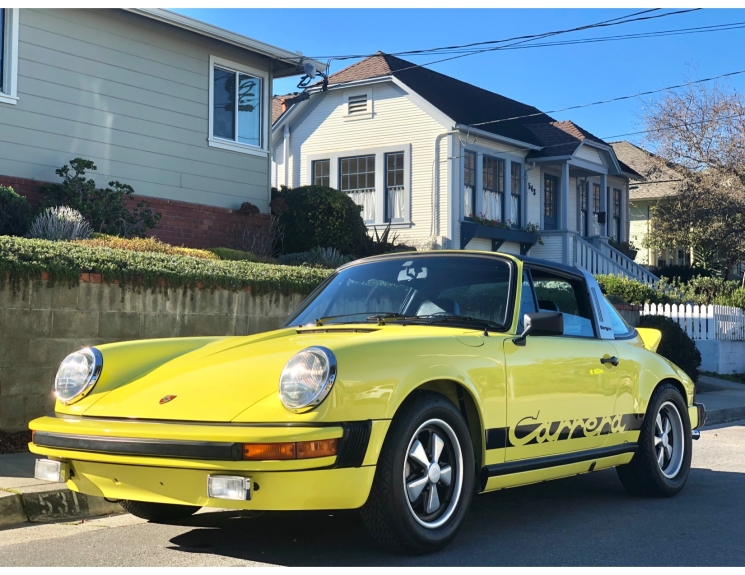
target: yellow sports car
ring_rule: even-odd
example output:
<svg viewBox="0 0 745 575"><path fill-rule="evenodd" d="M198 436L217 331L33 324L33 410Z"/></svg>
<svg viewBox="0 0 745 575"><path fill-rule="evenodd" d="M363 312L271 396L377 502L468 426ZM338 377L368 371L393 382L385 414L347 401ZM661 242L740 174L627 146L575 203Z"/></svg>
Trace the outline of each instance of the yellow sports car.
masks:
<svg viewBox="0 0 745 575"><path fill-rule="evenodd" d="M705 418L704 406L694 403L694 383L681 369L655 353L661 332L628 326L587 272L537 259L486 252L440 251L404 253L358 260L338 269L303 302L280 329L252 336L166 339L108 344L76 351L62 362L55 380L56 413L32 421L31 451L47 458L37 460L36 477L65 482L74 491L121 500L126 511L156 522L176 521L204 507L267 510L359 509L374 539L387 547L410 552L438 551L454 540L475 494L614 467L628 492L650 496L671 496L683 489L691 463L691 442Z"/></svg>

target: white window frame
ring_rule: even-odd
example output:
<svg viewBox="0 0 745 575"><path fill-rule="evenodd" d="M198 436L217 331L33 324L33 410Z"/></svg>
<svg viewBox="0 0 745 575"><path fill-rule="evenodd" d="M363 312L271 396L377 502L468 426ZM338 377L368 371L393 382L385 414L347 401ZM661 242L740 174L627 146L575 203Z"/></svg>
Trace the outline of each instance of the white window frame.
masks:
<svg viewBox="0 0 745 575"><path fill-rule="evenodd" d="M498 150L485 146L469 144L463 147L463 152L475 153L475 168L476 206L473 206L475 215L479 215L483 210L483 157L487 156L496 159L502 160L505 164L504 168L505 172L503 198L503 213L507 208L507 202L511 202L511 164L516 163L521 164L520 209L521 228L525 228L527 220L526 169L526 157L512 153ZM460 189L461 198L460 221L469 221L464 211L463 198L466 192L463 168L461 168ZM464 159L461 165L465 165Z"/></svg>
<svg viewBox="0 0 745 575"><path fill-rule="evenodd" d="M267 121L269 117L269 74L265 71L210 55L209 60L209 109L208 146L267 158L269 154L269 143L270 139ZM260 79L262 83L261 98L262 98L260 114L261 147L213 136L214 77L214 70L216 66L230 71L245 73Z"/></svg>
<svg viewBox="0 0 745 575"><path fill-rule="evenodd" d="M374 115L374 93L373 86L370 85L360 88L345 90L343 93L343 113L342 117L343 121L355 121L359 120L372 119ZM367 112L361 113L349 114L349 102L350 98L354 98L362 95L366 95L367 107Z"/></svg>
<svg viewBox="0 0 745 575"><path fill-rule="evenodd" d="M340 158L375 155L375 222L365 223L369 229L389 225L385 220L385 186L386 182L385 161L385 154L399 152L404 152L404 178L405 196L404 217L402 222L391 222L391 229L403 229L412 227L411 216L411 144L402 144L359 149L325 152L310 154L305 158L305 166L304 185L312 185L312 170L313 162L317 160L330 160L329 167L329 185L335 189L340 189Z"/></svg>
<svg viewBox="0 0 745 575"><path fill-rule="evenodd" d="M5 15L3 41L3 66L2 91L0 91L0 103L16 105L19 99L17 93L18 57L19 15L19 8L5 8Z"/></svg>

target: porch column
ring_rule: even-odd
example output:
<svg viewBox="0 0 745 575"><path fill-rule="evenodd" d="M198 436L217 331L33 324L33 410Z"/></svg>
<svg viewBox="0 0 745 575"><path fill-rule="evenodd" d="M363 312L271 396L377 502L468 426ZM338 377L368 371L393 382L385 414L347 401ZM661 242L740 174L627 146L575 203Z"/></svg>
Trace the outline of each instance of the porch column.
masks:
<svg viewBox="0 0 745 575"><path fill-rule="evenodd" d="M600 183L601 187L600 200L600 211L605 213L605 224L599 224L599 232L600 236L608 237L608 232L607 234L609 220L608 207L607 197L608 199L607 189L608 183L606 174L602 174Z"/></svg>
<svg viewBox="0 0 745 575"><path fill-rule="evenodd" d="M567 161L562 164L562 172L560 190L560 200L559 204L560 206L559 215L560 219L559 224L559 229L564 230L569 230L568 218L570 206L569 205L569 165Z"/></svg>
<svg viewBox="0 0 745 575"><path fill-rule="evenodd" d="M569 165L567 161L562 164L562 171L560 191L560 195L561 199L559 203L560 206L559 215L560 220L559 225L560 230L569 231L569 221L568 217L570 208L569 203ZM563 237L562 258L562 263L571 265L569 250L569 234L564 232Z"/></svg>

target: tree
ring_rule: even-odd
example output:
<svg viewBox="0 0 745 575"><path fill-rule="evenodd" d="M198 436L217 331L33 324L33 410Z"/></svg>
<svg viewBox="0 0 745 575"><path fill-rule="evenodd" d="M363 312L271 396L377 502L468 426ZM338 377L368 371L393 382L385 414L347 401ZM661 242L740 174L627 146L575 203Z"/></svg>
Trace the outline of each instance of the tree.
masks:
<svg viewBox="0 0 745 575"><path fill-rule="evenodd" d="M653 211L651 230L645 241L646 246L659 250L677 247L691 249L698 254L708 254L700 264L715 267L726 275L728 269L745 258L745 99L738 92L715 85L711 87L698 84L688 86L681 91L668 91L650 105L642 116L648 134L644 145L653 151L649 176L673 170L680 175L679 193L662 201Z"/></svg>

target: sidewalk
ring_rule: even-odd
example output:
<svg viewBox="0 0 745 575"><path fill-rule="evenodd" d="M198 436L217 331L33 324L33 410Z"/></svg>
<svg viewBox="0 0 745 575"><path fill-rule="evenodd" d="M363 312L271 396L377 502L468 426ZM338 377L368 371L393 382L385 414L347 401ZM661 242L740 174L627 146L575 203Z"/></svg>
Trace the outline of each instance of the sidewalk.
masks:
<svg viewBox="0 0 745 575"><path fill-rule="evenodd" d="M124 513L123 509L116 503L108 502L102 498L89 496L71 491L63 484L34 480L34 465L37 455L27 453L0 455L0 529L22 525L28 522L37 523L65 519L84 519L98 516ZM704 404L707 412L706 426L745 419L745 385L702 375L697 385L696 401Z"/></svg>

